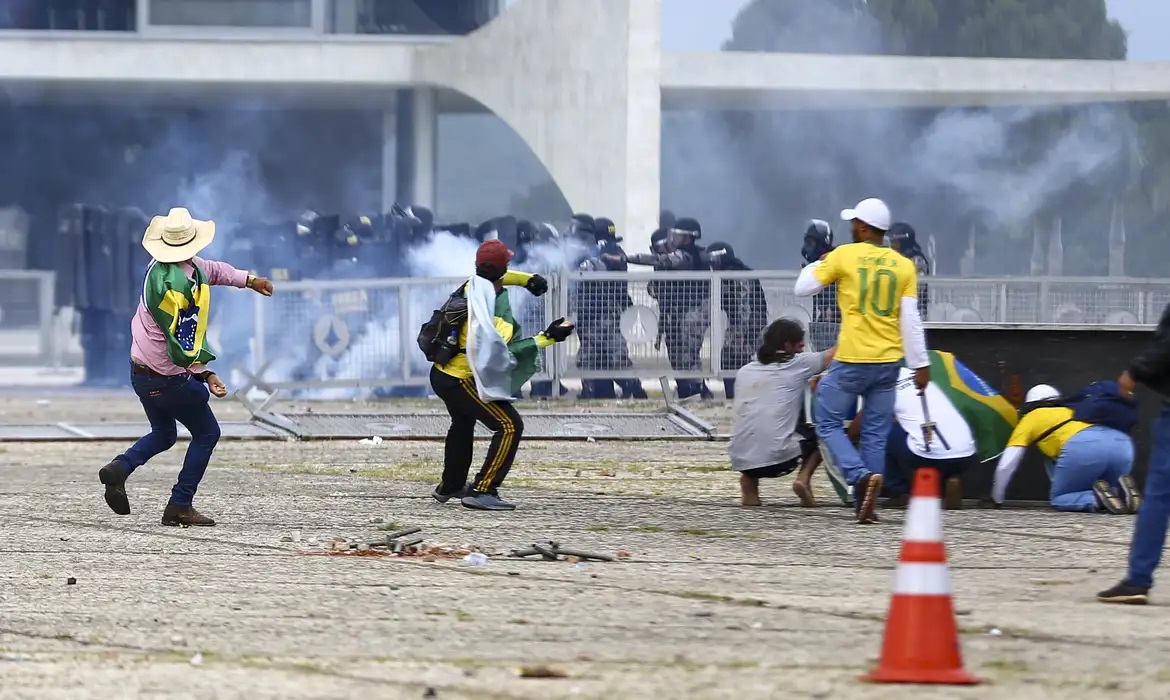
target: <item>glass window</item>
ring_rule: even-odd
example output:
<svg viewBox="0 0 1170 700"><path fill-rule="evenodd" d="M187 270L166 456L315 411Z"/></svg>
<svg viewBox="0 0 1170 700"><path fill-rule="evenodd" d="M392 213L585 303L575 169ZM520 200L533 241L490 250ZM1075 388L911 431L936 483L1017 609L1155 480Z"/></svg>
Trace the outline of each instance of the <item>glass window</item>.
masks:
<svg viewBox="0 0 1170 700"><path fill-rule="evenodd" d="M309 28L312 22L312 0L150 0L149 23L158 26L258 27L284 27Z"/></svg>
<svg viewBox="0 0 1170 700"><path fill-rule="evenodd" d="M330 31L336 33L426 35L460 35L470 33L495 17L499 9L499 0L383 0L330 0L328 11Z"/></svg>

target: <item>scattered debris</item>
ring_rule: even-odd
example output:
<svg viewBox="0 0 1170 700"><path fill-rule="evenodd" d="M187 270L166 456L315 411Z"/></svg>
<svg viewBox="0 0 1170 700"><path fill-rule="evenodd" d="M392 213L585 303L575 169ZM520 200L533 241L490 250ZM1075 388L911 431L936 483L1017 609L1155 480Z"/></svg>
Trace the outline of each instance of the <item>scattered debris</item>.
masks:
<svg viewBox="0 0 1170 700"><path fill-rule="evenodd" d="M371 517L369 522L373 524L379 524L384 523L384 519L379 517Z"/></svg>
<svg viewBox="0 0 1170 700"><path fill-rule="evenodd" d="M617 559L622 560L628 560L631 558L631 554L627 551L619 551L616 555Z"/></svg>
<svg viewBox="0 0 1170 700"><path fill-rule="evenodd" d="M182 646L186 645L186 640L182 636L178 635L171 635L170 641L172 644Z"/></svg>
<svg viewBox="0 0 1170 700"><path fill-rule="evenodd" d="M78 580L74 577L70 577L66 580L67 585L76 585L77 581Z"/></svg>
<svg viewBox="0 0 1170 700"><path fill-rule="evenodd" d="M998 628L993 627L989 629L988 634L992 636L1002 636L1002 631Z"/></svg>
<svg viewBox="0 0 1170 700"><path fill-rule="evenodd" d="M41 399L36 401L36 405L41 406L47 406L51 404L50 400L45 399Z"/></svg>
<svg viewBox="0 0 1170 700"><path fill-rule="evenodd" d="M539 555L546 561L559 561L563 555L572 562L587 561L597 561L612 562L616 559L608 555L590 553L564 548L557 542L550 541L543 544L532 544L530 548L513 551L509 556L517 558L522 558Z"/></svg>
<svg viewBox="0 0 1170 700"><path fill-rule="evenodd" d="M482 567L488 564L488 557L480 552L472 552L465 556L462 561L467 564L474 567Z"/></svg>
<svg viewBox="0 0 1170 700"><path fill-rule="evenodd" d="M522 678L564 679L568 678L568 674L560 670L551 668L547 666L540 665L538 666L529 666L521 667L518 675Z"/></svg>
<svg viewBox="0 0 1170 700"><path fill-rule="evenodd" d="M376 435L370 438L364 438L358 441L361 444L368 444L377 445L382 444L383 440L380 436L376 436Z"/></svg>
<svg viewBox="0 0 1170 700"><path fill-rule="evenodd" d="M283 536L280 541L283 542L293 542L294 538L291 536Z"/></svg>
<svg viewBox="0 0 1170 700"><path fill-rule="evenodd" d="M423 697L426 698L437 698L438 696L436 689L432 687L428 687L424 690Z"/></svg>
<svg viewBox="0 0 1170 700"><path fill-rule="evenodd" d="M190 659L190 664L194 666L198 666L202 665L204 660L203 656L200 652L196 652Z"/></svg>

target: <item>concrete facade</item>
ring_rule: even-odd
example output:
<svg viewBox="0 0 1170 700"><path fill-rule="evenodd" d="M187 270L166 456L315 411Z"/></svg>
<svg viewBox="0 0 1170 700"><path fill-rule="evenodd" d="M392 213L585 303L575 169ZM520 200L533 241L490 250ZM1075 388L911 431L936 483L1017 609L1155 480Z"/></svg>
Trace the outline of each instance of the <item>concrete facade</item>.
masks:
<svg viewBox="0 0 1170 700"><path fill-rule="evenodd" d="M0 33L0 86L9 96L80 102L117 99L120 95L204 103L226 96L263 93L268 101L302 100L309 93L332 104L384 108L383 146L399 145L410 132L409 169L388 156L383 161L383 196L386 201L408 190L418 203L434 204L434 115L452 103L490 110L511 126L543 163L574 209L614 218L632 248L642 249L656 223L659 204L661 110L881 106L957 106L1157 100L1170 99L1170 64L1091 61L1057 61L780 54L661 52L661 0L521 0L476 33L460 38L402 40L396 37L226 35L222 37L164 35ZM404 87L424 87L411 93L409 116L396 107L395 94Z"/></svg>

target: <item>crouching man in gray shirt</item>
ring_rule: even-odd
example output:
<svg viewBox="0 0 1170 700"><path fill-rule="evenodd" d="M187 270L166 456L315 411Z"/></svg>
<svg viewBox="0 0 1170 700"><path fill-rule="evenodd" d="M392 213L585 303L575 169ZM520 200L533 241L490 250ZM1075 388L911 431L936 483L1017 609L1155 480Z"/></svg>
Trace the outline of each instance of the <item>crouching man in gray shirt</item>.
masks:
<svg viewBox="0 0 1170 700"><path fill-rule="evenodd" d="M781 317L766 328L755 360L737 370L734 421L729 453L732 468L741 474L741 503L745 506L759 506L759 479L784 476L805 465L793 486L803 502L812 495L807 481L819 458L815 434L802 415L804 394L810 379L824 371L832 361L835 347L820 353L805 353L805 331L797 320Z"/></svg>

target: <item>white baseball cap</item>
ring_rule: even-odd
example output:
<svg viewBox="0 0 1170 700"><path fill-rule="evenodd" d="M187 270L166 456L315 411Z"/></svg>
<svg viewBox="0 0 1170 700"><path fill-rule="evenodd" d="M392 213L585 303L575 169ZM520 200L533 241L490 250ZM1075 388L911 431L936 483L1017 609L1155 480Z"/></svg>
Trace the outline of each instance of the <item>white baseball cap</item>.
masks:
<svg viewBox="0 0 1170 700"><path fill-rule="evenodd" d="M889 208L881 199L869 198L858 203L854 208L846 209L841 212L841 218L845 221L859 220L883 232L889 230L891 222L891 216Z"/></svg>

